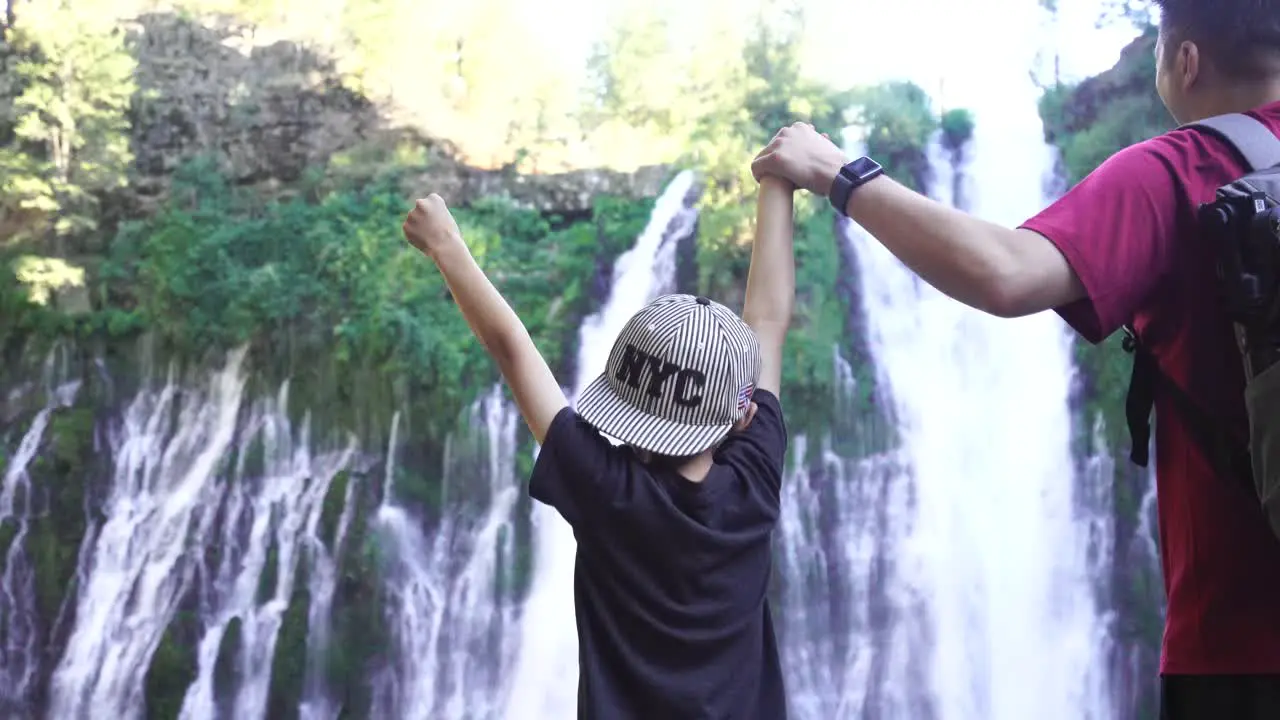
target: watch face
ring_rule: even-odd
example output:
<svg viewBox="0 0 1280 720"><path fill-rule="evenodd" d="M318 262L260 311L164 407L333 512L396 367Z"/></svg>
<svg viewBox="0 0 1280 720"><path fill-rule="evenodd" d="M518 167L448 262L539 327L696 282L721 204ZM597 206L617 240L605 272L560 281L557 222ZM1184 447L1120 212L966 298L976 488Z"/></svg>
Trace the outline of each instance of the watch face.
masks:
<svg viewBox="0 0 1280 720"><path fill-rule="evenodd" d="M881 166L873 160L867 157L862 157L847 164L843 169L851 179L858 180L864 180L881 170Z"/></svg>

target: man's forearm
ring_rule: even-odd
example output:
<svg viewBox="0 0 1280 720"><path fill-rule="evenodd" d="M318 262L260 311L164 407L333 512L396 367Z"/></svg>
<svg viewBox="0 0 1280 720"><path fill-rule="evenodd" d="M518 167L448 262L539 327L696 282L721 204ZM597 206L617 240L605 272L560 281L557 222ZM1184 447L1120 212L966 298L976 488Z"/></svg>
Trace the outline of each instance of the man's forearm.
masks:
<svg viewBox="0 0 1280 720"><path fill-rule="evenodd" d="M784 333L790 321L794 305L795 281L793 236L794 190L787 182L767 177L761 184L757 204L756 237L753 245L744 303L743 320L758 331L765 327L779 329Z"/></svg>
<svg viewBox="0 0 1280 720"><path fill-rule="evenodd" d="M916 193L884 175L859 188L850 196L846 209L848 214L914 272L942 292L973 307L998 315L1010 315L1005 290L1016 285L1016 275L1020 266L1017 244L1025 240L1015 231L975 217Z"/></svg>

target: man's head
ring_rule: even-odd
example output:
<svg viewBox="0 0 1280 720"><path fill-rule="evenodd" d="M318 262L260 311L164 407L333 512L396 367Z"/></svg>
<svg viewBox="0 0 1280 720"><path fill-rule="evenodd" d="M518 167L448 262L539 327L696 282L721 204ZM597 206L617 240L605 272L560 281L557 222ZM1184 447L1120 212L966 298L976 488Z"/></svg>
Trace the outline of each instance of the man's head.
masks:
<svg viewBox="0 0 1280 720"><path fill-rule="evenodd" d="M1216 114L1245 111L1280 98L1280 0L1154 0L1161 11L1160 36L1156 46L1157 89L1164 103L1178 123L1193 122Z"/></svg>
<svg viewBox="0 0 1280 720"><path fill-rule="evenodd" d="M724 306L704 298L674 293L655 299L629 320L614 344L604 373L584 389L576 403L578 413L598 430L637 449L661 456L689 457L716 447L733 428L745 428L755 410L751 398L761 370L760 346L756 335L738 316Z"/></svg>

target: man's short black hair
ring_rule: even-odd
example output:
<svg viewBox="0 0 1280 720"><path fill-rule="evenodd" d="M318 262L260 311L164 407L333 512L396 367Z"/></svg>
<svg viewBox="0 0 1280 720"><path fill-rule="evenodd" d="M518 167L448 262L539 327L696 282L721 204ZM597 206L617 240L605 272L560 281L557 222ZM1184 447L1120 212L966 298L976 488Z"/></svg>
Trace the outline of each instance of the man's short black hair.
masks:
<svg viewBox="0 0 1280 720"><path fill-rule="evenodd" d="M1162 32L1176 41L1189 40L1196 43L1222 72L1231 78L1243 80L1266 80L1280 75L1280 0L1153 0L1161 12Z"/></svg>

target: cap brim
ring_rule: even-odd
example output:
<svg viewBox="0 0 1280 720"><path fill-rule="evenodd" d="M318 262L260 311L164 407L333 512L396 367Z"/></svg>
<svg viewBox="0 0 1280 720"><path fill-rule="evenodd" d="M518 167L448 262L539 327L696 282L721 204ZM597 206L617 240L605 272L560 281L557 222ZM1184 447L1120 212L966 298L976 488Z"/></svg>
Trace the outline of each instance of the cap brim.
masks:
<svg viewBox="0 0 1280 720"><path fill-rule="evenodd" d="M690 425L661 418L634 407L619 397L610 385L607 377L602 374L590 383L579 395L575 404L575 410L588 423L601 432L633 447L668 456L687 456L697 454L714 446L728 434L733 425Z"/></svg>

